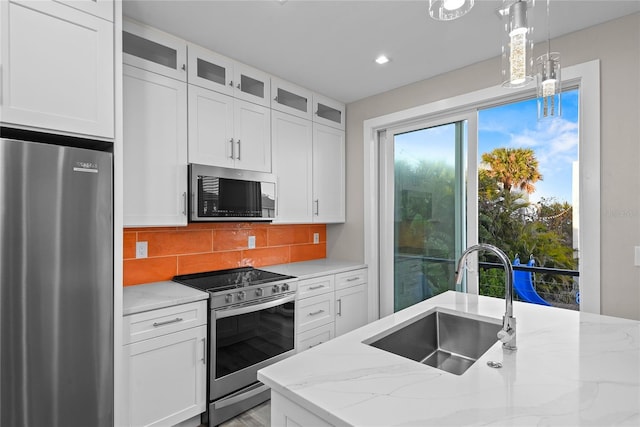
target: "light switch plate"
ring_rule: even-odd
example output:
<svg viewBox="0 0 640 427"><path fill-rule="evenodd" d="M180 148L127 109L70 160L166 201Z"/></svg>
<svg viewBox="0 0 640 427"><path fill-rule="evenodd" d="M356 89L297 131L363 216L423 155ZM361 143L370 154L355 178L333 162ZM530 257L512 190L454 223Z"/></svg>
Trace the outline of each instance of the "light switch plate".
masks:
<svg viewBox="0 0 640 427"><path fill-rule="evenodd" d="M319 244L319 233L314 233L313 236L313 243L315 244Z"/></svg>
<svg viewBox="0 0 640 427"><path fill-rule="evenodd" d="M140 241L142 242L136 242L136 258L147 258L148 256L148 242L144 241Z"/></svg>
<svg viewBox="0 0 640 427"><path fill-rule="evenodd" d="M640 246L636 246L634 250L635 251L634 256L634 266L640 266Z"/></svg>
<svg viewBox="0 0 640 427"><path fill-rule="evenodd" d="M256 237L254 236L248 236L248 248L250 249L254 249L256 246Z"/></svg>

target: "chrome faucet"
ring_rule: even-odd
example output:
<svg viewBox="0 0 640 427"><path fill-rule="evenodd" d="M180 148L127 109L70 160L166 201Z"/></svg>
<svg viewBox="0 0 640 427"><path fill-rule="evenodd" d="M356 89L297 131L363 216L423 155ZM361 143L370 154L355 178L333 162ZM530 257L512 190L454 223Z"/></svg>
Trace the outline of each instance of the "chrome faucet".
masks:
<svg viewBox="0 0 640 427"><path fill-rule="evenodd" d="M502 343L504 349L511 350L516 350L516 320L513 316L513 269L508 257L502 250L495 246L483 243L471 246L464 251L459 260L456 275L456 286L462 283L464 269L466 268L466 259L470 253L483 250L491 252L498 257L504 266L505 274L505 296L506 306L502 329L498 332L497 337Z"/></svg>

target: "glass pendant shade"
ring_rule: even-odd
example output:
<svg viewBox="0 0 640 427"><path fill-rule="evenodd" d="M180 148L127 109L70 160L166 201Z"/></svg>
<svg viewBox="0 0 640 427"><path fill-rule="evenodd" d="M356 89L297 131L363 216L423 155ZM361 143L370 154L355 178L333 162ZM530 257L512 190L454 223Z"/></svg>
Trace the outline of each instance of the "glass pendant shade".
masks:
<svg viewBox="0 0 640 427"><path fill-rule="evenodd" d="M561 116L561 78L560 57L559 53L553 52L539 56L536 61L537 98L538 114L538 119L552 118Z"/></svg>
<svg viewBox="0 0 640 427"><path fill-rule="evenodd" d="M445 21L455 19L461 17L471 10L474 4L474 0L429 0L429 14L433 19Z"/></svg>
<svg viewBox="0 0 640 427"><path fill-rule="evenodd" d="M503 81L502 86L515 88L524 86L533 81L533 48L531 18L533 5L535 0L504 0L502 9L500 9L504 24L504 30L502 48L502 73Z"/></svg>

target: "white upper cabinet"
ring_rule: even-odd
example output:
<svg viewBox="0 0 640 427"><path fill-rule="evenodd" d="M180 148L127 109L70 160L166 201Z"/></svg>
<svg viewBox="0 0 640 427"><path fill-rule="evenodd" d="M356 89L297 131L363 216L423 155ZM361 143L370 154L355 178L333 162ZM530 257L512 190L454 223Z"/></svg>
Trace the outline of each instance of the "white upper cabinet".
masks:
<svg viewBox="0 0 640 427"><path fill-rule="evenodd" d="M312 121L277 111L272 111L272 137L273 171L277 178L276 188L277 194L276 218L274 222L289 223L307 223L312 222L312 203L313 177L312 170L313 166L312 153Z"/></svg>
<svg viewBox="0 0 640 427"><path fill-rule="evenodd" d="M188 48L188 83L235 97L249 102L268 107L270 106L270 95L271 91L269 74L236 61L232 59L208 50L197 45L189 43Z"/></svg>
<svg viewBox="0 0 640 427"><path fill-rule="evenodd" d="M311 120L312 116L312 92L308 90L283 80L271 77L271 92L272 96L271 105L272 109L280 111L306 119Z"/></svg>
<svg viewBox="0 0 640 427"><path fill-rule="evenodd" d="M318 94L314 94L313 99L313 121L317 123L324 124L338 129L345 130L345 105L338 102Z"/></svg>
<svg viewBox="0 0 640 427"><path fill-rule="evenodd" d="M123 83L123 104L124 121L123 125L124 193L124 226L178 226L187 225L187 83L131 66L125 65Z"/></svg>
<svg viewBox="0 0 640 427"><path fill-rule="evenodd" d="M233 75L233 60L229 58L210 51L194 44L188 43L188 83L231 96L234 94Z"/></svg>
<svg viewBox="0 0 640 427"><path fill-rule="evenodd" d="M267 172L271 172L270 110L266 107L237 99L230 96L193 85L189 85L189 162L194 163L240 169Z"/></svg>
<svg viewBox="0 0 640 427"><path fill-rule="evenodd" d="M192 85L188 85L188 162L206 165L212 165L233 168L235 161L235 147L233 122L234 112L234 99L230 96Z"/></svg>
<svg viewBox="0 0 640 427"><path fill-rule="evenodd" d="M113 0L54 0L67 5L87 13L91 14L109 21L114 21L114 5Z"/></svg>
<svg viewBox="0 0 640 427"><path fill-rule="evenodd" d="M324 223L334 223L345 222L345 135L344 131L314 122L313 129L313 222Z"/></svg>
<svg viewBox="0 0 640 427"><path fill-rule="evenodd" d="M1 47L0 72L2 83L1 94L1 118L3 125L36 128L97 137L114 138L114 27L113 23L58 2L50 1L2 1L0 3L0 33Z"/></svg>
<svg viewBox="0 0 640 427"><path fill-rule="evenodd" d="M271 98L270 81L270 75L264 72L244 64L236 62L234 65L234 97L267 107L270 107Z"/></svg>
<svg viewBox="0 0 640 427"><path fill-rule="evenodd" d="M186 81L187 75L187 67L186 62L187 56L187 45L185 41L161 31L126 19L123 23L123 63L150 71L182 81Z"/></svg>

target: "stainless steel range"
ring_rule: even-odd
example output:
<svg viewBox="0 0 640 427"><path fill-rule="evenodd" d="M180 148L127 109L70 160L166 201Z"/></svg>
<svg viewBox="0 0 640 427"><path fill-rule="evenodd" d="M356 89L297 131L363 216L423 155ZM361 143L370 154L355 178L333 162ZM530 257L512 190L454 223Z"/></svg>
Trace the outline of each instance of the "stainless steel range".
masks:
<svg viewBox="0 0 640 427"><path fill-rule="evenodd" d="M209 292L210 296L208 375L209 404L208 411L203 418L203 422L215 426L269 398L269 388L257 380L257 371L262 368L285 358L295 353L295 296L297 285L297 278L248 267L235 269L176 276L172 280L185 285Z"/></svg>

